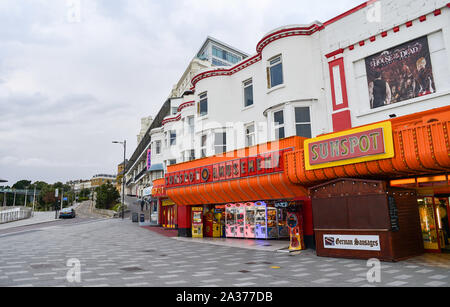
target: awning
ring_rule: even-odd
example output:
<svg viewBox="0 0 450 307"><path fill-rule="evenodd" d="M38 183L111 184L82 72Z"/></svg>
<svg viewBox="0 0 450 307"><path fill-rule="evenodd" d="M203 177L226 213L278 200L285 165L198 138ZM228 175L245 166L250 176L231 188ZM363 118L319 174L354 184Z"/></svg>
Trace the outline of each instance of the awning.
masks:
<svg viewBox="0 0 450 307"><path fill-rule="evenodd" d="M149 172L154 171L163 171L164 169L163 164L154 164L152 165L151 165L150 169L148 169Z"/></svg>
<svg viewBox="0 0 450 307"><path fill-rule="evenodd" d="M391 123L392 129L393 157L388 158L336 166L312 169L307 169L306 162L311 160L307 156L308 147L286 154L286 162L287 176L292 183L309 186L339 178L372 178L380 179L404 177L426 174L438 174L450 171L450 139L449 135L450 125L450 106L385 121ZM335 135L340 135L346 131L329 135L330 143L336 140Z"/></svg>
<svg viewBox="0 0 450 307"><path fill-rule="evenodd" d="M168 167L165 186L167 196L178 205L224 204L234 202L242 202L291 199L307 196L308 192L304 187L294 184L288 180L285 173L286 165L284 161L285 153L302 148L305 138L292 137L285 139L235 151L216 156L179 164Z"/></svg>

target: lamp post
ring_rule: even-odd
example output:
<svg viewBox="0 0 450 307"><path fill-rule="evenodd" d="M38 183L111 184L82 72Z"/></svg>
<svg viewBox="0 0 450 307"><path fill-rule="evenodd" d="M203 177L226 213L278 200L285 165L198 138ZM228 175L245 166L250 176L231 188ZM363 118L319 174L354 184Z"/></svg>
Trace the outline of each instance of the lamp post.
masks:
<svg viewBox="0 0 450 307"><path fill-rule="evenodd" d="M122 141L124 142L113 141L114 144L122 144L124 149L124 155L123 166L122 185L122 220L124 220L124 205L125 187L125 179L126 161L126 140Z"/></svg>

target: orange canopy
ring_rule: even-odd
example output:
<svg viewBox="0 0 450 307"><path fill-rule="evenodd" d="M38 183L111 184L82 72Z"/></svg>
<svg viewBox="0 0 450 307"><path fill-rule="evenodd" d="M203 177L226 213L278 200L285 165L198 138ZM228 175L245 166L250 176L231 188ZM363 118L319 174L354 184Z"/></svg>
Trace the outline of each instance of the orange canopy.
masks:
<svg viewBox="0 0 450 307"><path fill-rule="evenodd" d="M307 190L301 186L294 184L288 180L283 169L285 164L283 162L280 170L269 174L235 178L221 181L170 187L166 184L166 190L168 197L178 205L223 204L233 202L240 202L264 200L290 199L307 195ZM195 168L204 167L214 164L246 157L253 156L286 149L297 150L303 147L304 138L296 137L292 137L281 140L233 151L222 155L169 166L166 178L177 172L191 170ZM281 162L285 159L281 158Z"/></svg>
<svg viewBox="0 0 450 307"><path fill-rule="evenodd" d="M450 140L449 136L450 122L450 106L407 116L391 119L395 156L392 158L313 170L305 170L305 153L302 149L285 154L285 166L287 176L291 182L307 186L311 186L318 183L340 178L368 177L381 179L385 178L402 177L424 174L439 174L450 170Z"/></svg>

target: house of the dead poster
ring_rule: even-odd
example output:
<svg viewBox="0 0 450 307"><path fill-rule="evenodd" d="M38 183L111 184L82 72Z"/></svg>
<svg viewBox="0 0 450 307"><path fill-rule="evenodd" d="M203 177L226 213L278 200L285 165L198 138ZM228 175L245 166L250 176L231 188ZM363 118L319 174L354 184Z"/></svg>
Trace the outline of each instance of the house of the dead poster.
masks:
<svg viewBox="0 0 450 307"><path fill-rule="evenodd" d="M427 37L425 36L414 40L384 51L366 58L365 60L369 90L370 103L372 109L392 104L433 93L436 92Z"/></svg>

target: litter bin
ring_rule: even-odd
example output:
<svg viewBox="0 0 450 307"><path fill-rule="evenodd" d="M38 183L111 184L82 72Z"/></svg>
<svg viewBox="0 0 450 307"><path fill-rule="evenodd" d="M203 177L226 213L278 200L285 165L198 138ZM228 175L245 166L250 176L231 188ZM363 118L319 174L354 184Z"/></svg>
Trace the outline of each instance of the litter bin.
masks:
<svg viewBox="0 0 450 307"><path fill-rule="evenodd" d="M138 223L138 219L139 217L138 213L134 212L132 214L132 222L134 223Z"/></svg>
<svg viewBox="0 0 450 307"><path fill-rule="evenodd" d="M140 214L140 223L145 223L145 214Z"/></svg>

